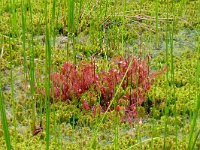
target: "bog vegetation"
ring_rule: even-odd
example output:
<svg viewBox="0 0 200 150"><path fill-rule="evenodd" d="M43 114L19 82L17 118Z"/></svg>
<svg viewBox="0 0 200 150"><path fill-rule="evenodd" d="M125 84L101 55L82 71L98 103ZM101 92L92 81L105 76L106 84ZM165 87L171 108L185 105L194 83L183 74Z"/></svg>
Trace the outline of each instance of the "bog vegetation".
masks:
<svg viewBox="0 0 200 150"><path fill-rule="evenodd" d="M112 150L125 149L152 149L164 149L189 150L200 149L200 79L200 2L196 0L158 0L154 1L148 0L144 1L116 0L92 0L88 1L82 0L9 0L1 0L0 5L0 118L0 149L16 150L27 149L67 149L71 150L92 149Z"/></svg>

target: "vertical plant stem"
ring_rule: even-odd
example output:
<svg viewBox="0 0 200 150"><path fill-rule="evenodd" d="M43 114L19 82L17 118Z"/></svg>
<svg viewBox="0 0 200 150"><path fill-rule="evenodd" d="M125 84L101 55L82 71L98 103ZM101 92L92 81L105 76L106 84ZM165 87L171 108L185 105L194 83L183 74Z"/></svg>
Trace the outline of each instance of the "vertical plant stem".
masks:
<svg viewBox="0 0 200 150"><path fill-rule="evenodd" d="M122 50L121 48L122 51L123 57L125 53L124 48L124 32L125 24L125 20L126 6L126 0L124 0L123 3L123 10L122 23L122 33L121 31L122 37L121 36L122 40L121 42L122 44Z"/></svg>
<svg viewBox="0 0 200 150"><path fill-rule="evenodd" d="M52 50L55 50L56 48L56 40L55 42L56 38L55 29L56 25L55 18L56 12L55 7L56 9L56 1L54 0L53 1L51 5L51 0L50 2L50 6L52 5L52 11L49 12L49 13L51 12L51 17L52 15L51 20L51 33L53 41L53 45ZM56 143L58 138L59 139L59 136L60 134L57 135L57 125L56 120L57 120L56 116L55 105L55 100L53 97L53 105L52 109L53 111L54 127L54 139ZM57 141L59 142L59 140ZM53 92L54 94L54 91ZM59 127L59 124L58 125ZM60 146L60 143L59 144Z"/></svg>
<svg viewBox="0 0 200 150"><path fill-rule="evenodd" d="M198 36L198 50L197 54L196 67L196 78L195 76L196 84L196 107L193 112L193 116L191 125L190 132L189 136L188 145L187 149L190 150L192 149L193 145L195 145L197 139L196 138L193 142L192 139L193 141L193 137L195 130L195 129L199 115L200 105L200 87L199 89L200 85L200 39Z"/></svg>
<svg viewBox="0 0 200 150"><path fill-rule="evenodd" d="M17 32L16 17L16 13L15 9L17 9L13 6L15 6L15 2L14 0L10 2L11 6L11 14L12 14L10 18L10 33L11 37L9 37L9 47L10 63L10 78L11 94L11 99L12 113L14 117L13 119L14 127L14 147L16 147L16 133L17 135L16 128L17 124L16 119L16 113L15 108L16 108L15 104L14 93L14 89L13 72L13 66L12 49L13 45L12 44L13 39L15 38L17 33L16 30Z"/></svg>
<svg viewBox="0 0 200 150"><path fill-rule="evenodd" d="M159 49L159 36L158 23L158 15L159 9L158 11L159 5L159 0L156 0L156 49Z"/></svg>
<svg viewBox="0 0 200 150"><path fill-rule="evenodd" d="M72 41L73 55L75 65L76 63L76 52L74 48L74 35L75 29L74 18L75 20L74 15L74 11L75 7L74 9L75 5L74 0L68 0L68 7L69 5L68 10L68 47L70 43L70 41Z"/></svg>
<svg viewBox="0 0 200 150"><path fill-rule="evenodd" d="M10 133L9 135L8 125L7 121L5 108L4 103L4 98L2 88L2 84L1 77L2 79L1 73L0 71L0 108L1 120L3 128L4 134L5 139L7 147L7 150L11 150Z"/></svg>
<svg viewBox="0 0 200 150"><path fill-rule="evenodd" d="M11 18L13 18L9 21L11 21L11 26L12 24L11 29L12 27L11 31L13 31L9 33L13 36L11 37L17 37L18 35L17 25L17 21L16 17L17 15L17 11L15 5L15 0L10 0L11 8L10 6L11 11L10 9L12 15Z"/></svg>
<svg viewBox="0 0 200 150"><path fill-rule="evenodd" d="M27 69L27 61L26 56L27 58L26 50L26 46L25 48L26 44L26 13L25 9L26 9L24 2L24 0L22 0L21 3L22 17L22 38L23 46L22 44L23 50L22 54L23 52L23 57L24 71L24 78L26 81L27 75L26 77ZM25 84L26 86L26 83Z"/></svg>
<svg viewBox="0 0 200 150"><path fill-rule="evenodd" d="M176 93L175 89L174 74L174 53L173 55L174 47L174 42L173 44L174 36L175 21L174 6L174 2L172 2L172 13L174 18L172 24L172 29L170 39L170 52L171 60L170 65L171 63L170 69L171 67L171 82L172 86L171 93L171 97L174 102L173 115L174 113L175 121L175 145L177 150L178 148L178 132L177 117L176 102Z"/></svg>
<svg viewBox="0 0 200 150"><path fill-rule="evenodd" d="M169 80L169 69L168 71L169 65L169 49L168 51L169 45L168 47L169 39L169 4L168 0L167 1L167 17L166 32L166 41L165 39L166 45L166 52L165 56L166 58L165 62L166 60L166 65L167 69L165 78L166 80L166 96L165 111L165 120L164 135L164 144L163 149L166 149L166 140L167 134L168 120L169 110L168 106L169 102L168 92Z"/></svg>
<svg viewBox="0 0 200 150"><path fill-rule="evenodd" d="M32 102L31 106L32 104L32 115L31 113L32 119L32 121L31 128L33 132L35 129L36 116L35 115L36 111L35 113L36 110L34 94L35 90L34 89L35 73L34 66L34 55L33 40L33 33L31 33L31 41L29 42L30 44L30 89ZM29 0L28 4L29 2L30 16L30 26L32 32L33 26L32 11L31 0Z"/></svg>
<svg viewBox="0 0 200 150"><path fill-rule="evenodd" d="M119 149L118 142L119 142L118 139L119 135L118 134L118 129L119 131L118 127L119 129L119 123L118 125L119 121L118 117L119 113L118 115L119 111L118 113L116 108L117 106L116 98L114 101L114 110L115 112L114 117L115 115L114 122L115 131L114 144L114 149L117 150ZM114 82L115 86L114 84L114 92L112 93L115 93L116 85Z"/></svg>
<svg viewBox="0 0 200 150"><path fill-rule="evenodd" d="M15 108L16 108L14 96L14 85L13 81L14 83L13 78L13 69L12 54L12 49L11 40L9 37L9 42L10 56L10 78L11 92L11 98L12 112L13 116L14 130L14 144L15 146L13 147L16 147L16 132L17 134L16 129L17 124L16 119L16 113Z"/></svg>
<svg viewBox="0 0 200 150"><path fill-rule="evenodd" d="M45 33L45 78L46 76L45 85L45 97L46 113L46 150L49 150L50 144L50 79L51 63L51 54L50 37L50 25L48 13L48 3L49 2L45 1L45 22L46 26Z"/></svg>
<svg viewBox="0 0 200 150"><path fill-rule="evenodd" d="M51 31L53 38L53 47L55 50L56 38L55 28L56 26L56 19L55 21L56 17L56 0L53 0L53 2L52 6L53 4L52 9L52 14L51 27Z"/></svg>

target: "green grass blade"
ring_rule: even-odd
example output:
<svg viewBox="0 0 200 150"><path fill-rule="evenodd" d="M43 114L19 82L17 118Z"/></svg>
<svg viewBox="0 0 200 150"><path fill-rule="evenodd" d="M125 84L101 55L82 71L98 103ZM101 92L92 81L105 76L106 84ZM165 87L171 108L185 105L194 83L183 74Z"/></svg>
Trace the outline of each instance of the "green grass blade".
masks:
<svg viewBox="0 0 200 150"><path fill-rule="evenodd" d="M159 6L159 0L156 0L156 49L160 48L159 47L159 35L158 24L158 20Z"/></svg>
<svg viewBox="0 0 200 150"><path fill-rule="evenodd" d="M50 24L48 16L48 3L46 0L45 5L45 23L46 27L45 32L45 78L46 76L45 85L45 98L46 114L46 150L49 150L50 146L50 80L51 64L51 53L50 36Z"/></svg>
<svg viewBox="0 0 200 150"><path fill-rule="evenodd" d="M5 108L4 103L4 98L2 88L1 73L0 75L0 107L1 121L3 126L4 134L5 139L7 147L7 150L11 150L10 133L9 135L8 125L7 121Z"/></svg>
<svg viewBox="0 0 200 150"><path fill-rule="evenodd" d="M199 90L200 84L200 59L199 60L200 56L200 38L198 38L198 49L196 67L197 68L196 71L196 90L197 88L196 93L196 108L194 110L193 115L193 119L191 124L190 135L189 133L188 148L186 149L191 150L192 147L194 146L191 146L195 144L193 143L192 142L193 137L195 130L195 129L199 115L200 105L200 88Z"/></svg>

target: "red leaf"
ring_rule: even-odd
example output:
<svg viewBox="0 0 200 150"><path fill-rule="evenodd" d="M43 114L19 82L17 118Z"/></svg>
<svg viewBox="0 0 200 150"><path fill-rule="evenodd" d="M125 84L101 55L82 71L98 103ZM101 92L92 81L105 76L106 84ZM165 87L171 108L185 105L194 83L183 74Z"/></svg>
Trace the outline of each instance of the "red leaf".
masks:
<svg viewBox="0 0 200 150"><path fill-rule="evenodd" d="M88 110L90 109L88 102L85 100L83 100L82 105L83 109Z"/></svg>
<svg viewBox="0 0 200 150"><path fill-rule="evenodd" d="M116 107L116 111L119 112L120 110L120 106L118 104Z"/></svg>

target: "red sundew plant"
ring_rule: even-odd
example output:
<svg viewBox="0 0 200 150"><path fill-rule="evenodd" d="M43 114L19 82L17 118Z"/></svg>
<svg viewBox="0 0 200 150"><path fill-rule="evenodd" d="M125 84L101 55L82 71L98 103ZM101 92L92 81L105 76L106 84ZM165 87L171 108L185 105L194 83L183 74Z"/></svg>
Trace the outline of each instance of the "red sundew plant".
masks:
<svg viewBox="0 0 200 150"><path fill-rule="evenodd" d="M73 64L69 62L64 63L61 69L60 73L52 73L51 77L52 83L51 93L51 97L57 99L62 99L62 101L73 100L74 95L79 99L84 92L86 92L93 87L92 89L98 92L100 96L100 104L101 110L106 111L112 99L114 98L115 92L121 81L122 83L122 87L123 94L120 95L116 100L117 103L119 99L123 99L129 102L125 110L127 118L130 120L130 118L135 118L137 114L136 110L136 106L142 105L146 100L146 93L150 88L156 76L164 72L164 70L154 73L150 73L148 62L145 60L141 60L134 56L131 56L126 59L121 57L114 58L109 70L107 71L102 70L97 73L95 70L95 62L89 63L82 61L78 66L78 67ZM86 110L93 108L92 110L96 110L96 106L89 106L89 104L85 99L82 103L82 108ZM110 110L113 110L114 106L110 106ZM121 107L117 104L119 108Z"/></svg>
<svg viewBox="0 0 200 150"><path fill-rule="evenodd" d="M90 108L90 107L87 101L85 100L83 100L82 104L82 108L86 110L89 110Z"/></svg>
<svg viewBox="0 0 200 150"><path fill-rule="evenodd" d="M95 75L94 73L94 69L93 64L88 64L82 61L78 69L74 64L67 62L62 66L60 73L52 73L51 78L53 84L52 93L52 98L59 99L61 96L62 100L62 101L66 101L67 99L72 100L73 96L75 96L78 98L80 98L81 94L88 90L98 79L98 75Z"/></svg>
<svg viewBox="0 0 200 150"><path fill-rule="evenodd" d="M92 112L93 116L94 117L98 116L96 115L101 116L102 112L103 111L101 106L99 104L98 106L94 105L92 108Z"/></svg>

